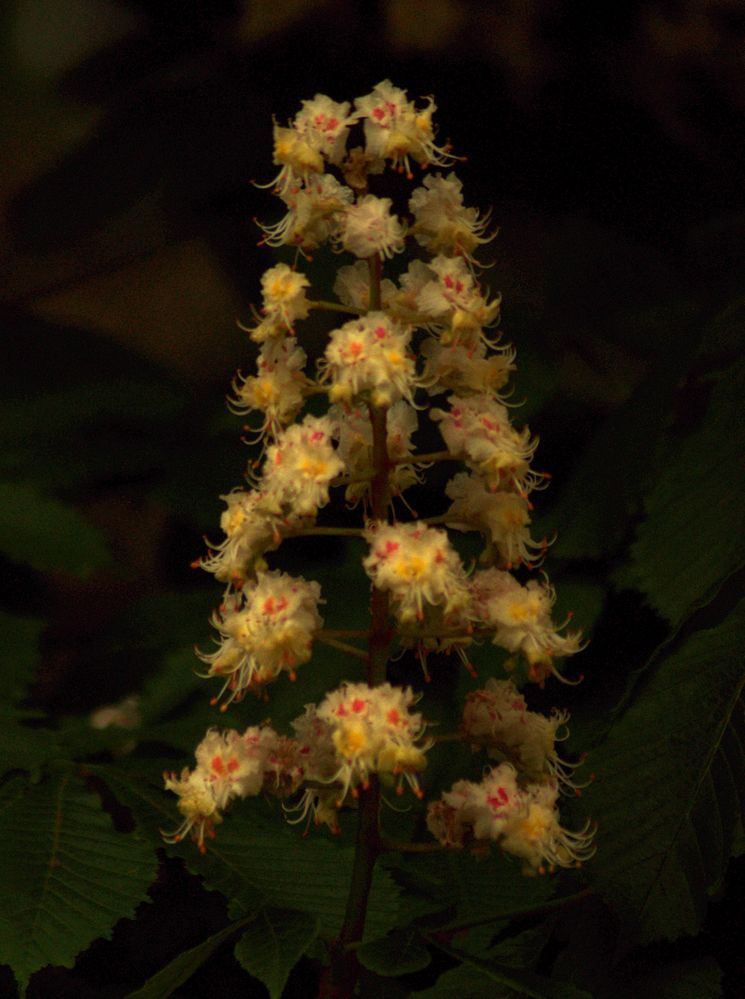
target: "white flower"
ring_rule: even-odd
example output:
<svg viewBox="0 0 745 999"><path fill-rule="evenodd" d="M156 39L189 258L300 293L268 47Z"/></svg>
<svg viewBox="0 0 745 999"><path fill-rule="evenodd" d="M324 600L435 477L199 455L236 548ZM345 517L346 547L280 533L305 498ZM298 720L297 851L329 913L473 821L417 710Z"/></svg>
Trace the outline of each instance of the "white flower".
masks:
<svg viewBox="0 0 745 999"><path fill-rule="evenodd" d="M420 742L425 727L420 714L410 711L417 698L410 689L397 688L387 684L372 688L366 684L345 684L331 693L318 705L307 705L304 714L293 721L304 779L311 783L296 806L288 811L299 812L295 822L303 821L310 813L316 824L326 823L333 832L338 832L337 812L349 798L358 798L360 787L366 789L373 774L379 774L383 782L396 784L396 793L402 793L404 778L418 797L422 796L417 775L427 766L425 753L429 746ZM317 785L329 785L328 790Z"/></svg>
<svg viewBox="0 0 745 999"><path fill-rule="evenodd" d="M219 731L213 728L208 731L195 750L197 766L192 772L186 767L178 778L176 774L165 772L164 777L166 790L171 790L179 796L178 806L185 820L174 832L162 834L167 843L180 842L188 833L195 840L201 852L205 852L204 838L214 838L214 826L222 821L221 813L233 799L257 795L265 785L267 773L274 773L274 757L284 741L269 726L251 726L242 735L234 730Z"/></svg>
<svg viewBox="0 0 745 999"><path fill-rule="evenodd" d="M479 288L463 257L448 257L439 255L428 264L434 275L420 290L417 299L417 306L420 312L443 327L440 336L442 342L464 339L470 341L483 335L483 328L494 325L498 319L501 300L499 296L490 301L483 297Z"/></svg>
<svg viewBox="0 0 745 999"><path fill-rule="evenodd" d="M486 345L480 339L473 343L453 342L445 344L433 338L425 340L421 347L421 353L426 359L425 376L430 385L429 390L433 395L446 388L459 394L492 394L498 399L505 399L498 393L506 384L514 368L515 351L508 347L500 348L498 352L487 355Z"/></svg>
<svg viewBox="0 0 745 999"><path fill-rule="evenodd" d="M303 183L293 183L280 196L290 210L279 222L269 226L260 225L264 235L262 242L270 246L293 245L304 251L313 250L328 240L338 230L338 216L352 200L353 196L351 189L342 185L331 174L322 174L307 178Z"/></svg>
<svg viewBox="0 0 745 999"><path fill-rule="evenodd" d="M171 844L179 842L189 834L196 843L201 853L206 853L205 838L214 838L214 826L223 820L218 808L213 785L207 773L199 769L191 772L188 768L184 768L179 778L175 773L164 773L164 789L173 791L179 798L178 807L185 821L171 833L162 832L164 841Z"/></svg>
<svg viewBox="0 0 745 999"><path fill-rule="evenodd" d="M498 680L490 677L484 688L467 693L463 716L463 729L465 736L486 749L490 756L507 756L518 765L522 773L533 779L552 777L576 793L579 786L572 780L572 774L579 764L570 764L560 758L555 749L559 731L568 722L569 714L555 709L550 716L528 711L526 702L511 680Z"/></svg>
<svg viewBox="0 0 745 999"><path fill-rule="evenodd" d="M321 153L316 149L294 128L280 126L275 122L273 128L273 137L274 143L273 162L281 167L279 174L270 184L281 196L301 178L307 180L314 174L323 173L324 163Z"/></svg>
<svg viewBox="0 0 745 999"><path fill-rule="evenodd" d="M248 327L238 324L240 328L246 330L254 342L261 343L293 333L293 326L296 320L308 318L309 305L305 292L310 283L305 275L292 269L288 265L281 263L267 270L261 279L263 305L261 310L262 318L255 327Z"/></svg>
<svg viewBox="0 0 745 999"><path fill-rule="evenodd" d="M469 801L463 806L466 819L473 829L475 839L498 839L512 817L520 809L522 802L515 769L510 763L502 763L490 771L476 788ZM454 804L453 798L447 793L442 796L448 804Z"/></svg>
<svg viewBox="0 0 745 999"><path fill-rule="evenodd" d="M293 420L302 407L310 384L302 372L307 359L304 351L290 338L272 339L262 346L257 361L257 375L244 377L239 371L231 384L235 395L228 398L228 407L236 414L244 415L254 411L264 412L264 419L257 431L259 440L267 432L276 437L282 427Z"/></svg>
<svg viewBox="0 0 745 999"><path fill-rule="evenodd" d="M306 779L323 783L333 783L339 766L335 749L331 737L331 729L327 721L319 717L316 704L307 704L303 714L292 722L299 748L299 755Z"/></svg>
<svg viewBox="0 0 745 999"><path fill-rule="evenodd" d="M323 379L331 382L329 396L332 401L348 401L358 397L368 398L376 406L388 406L402 398L413 401L413 392L417 383L414 359L409 350L410 331L395 325L384 312L371 312L331 332L322 365Z"/></svg>
<svg viewBox="0 0 745 999"><path fill-rule="evenodd" d="M471 840L497 840L505 829L512 814L521 807L522 802L515 769L510 763L503 763L490 771L481 783L462 780L455 783L449 792L444 793L440 801L428 805L427 824L430 831L443 845L461 847Z"/></svg>
<svg viewBox="0 0 745 999"><path fill-rule="evenodd" d="M89 723L92 728L98 730L103 730L112 726L125 729L139 728L142 723L142 714L140 706L140 697L137 693L126 697L115 704L103 705L95 709L90 715Z"/></svg>
<svg viewBox="0 0 745 999"><path fill-rule="evenodd" d="M396 294L392 296L389 305L390 310L395 317L417 326L433 326L432 317L422 316L418 304L419 293L432 279L432 273L430 269L423 261L413 260L399 279L400 288Z"/></svg>
<svg viewBox="0 0 745 999"><path fill-rule="evenodd" d="M427 106L419 110L407 97L406 92L393 86L388 79L376 85L369 95L356 99L356 117L363 119L367 153L374 158L389 159L394 167L411 175L410 158L421 166L433 165L446 166L452 164L457 158L450 154L448 148L435 146L432 119L435 108L433 100L429 97Z"/></svg>
<svg viewBox="0 0 745 999"><path fill-rule="evenodd" d="M462 182L452 173L445 177L439 174L427 176L423 181L424 186L416 189L409 200L409 207L416 221L412 229L418 242L431 253L449 256L462 255L468 260L476 247L492 239L483 235L489 220L480 218L477 208L464 208L462 194Z"/></svg>
<svg viewBox="0 0 745 999"><path fill-rule="evenodd" d="M316 94L313 99L303 101L300 110L287 128L274 123L273 134L274 141L273 162L281 167L279 174L270 184L261 186L272 186L282 197L301 181L311 181L315 175L322 175L326 161L339 166L344 155L347 132L355 119L348 114L350 107L349 102L337 103L323 94Z"/></svg>
<svg viewBox="0 0 745 999"><path fill-rule="evenodd" d="M221 731L210 729L195 750L198 769L206 774L213 790L217 807L222 811L233 798L251 796L259 793L263 785L265 760L270 745L277 737L271 728L261 728L254 726L242 735L234 730Z"/></svg>
<svg viewBox="0 0 745 999"><path fill-rule="evenodd" d="M220 544L208 543L210 554L193 564L214 574L219 581L227 583L238 589L242 587L247 577L252 574L255 564L266 551L276 548L282 538L282 532L297 526L301 523L301 518L283 510L273 497L261 490L236 490L220 497L228 506L221 516L220 526L226 537Z"/></svg>
<svg viewBox="0 0 745 999"><path fill-rule="evenodd" d="M400 624L410 625L423 621L426 609L437 608L445 619L469 607L470 601L466 576L458 555L450 544L446 532L414 522L404 524L372 523L364 533L371 546L370 554L363 560L364 567L375 586L391 593L392 611Z"/></svg>
<svg viewBox="0 0 745 999"><path fill-rule="evenodd" d="M200 658L209 665L208 676L226 677L221 692L212 700L216 703L227 691L229 695L222 707L223 711L233 700L240 700L245 691L277 678L283 670L294 676L294 669L310 659L314 633L324 624L316 609L320 599L320 584L274 571L257 574L256 581L247 582L240 593L226 599L222 607L213 615L212 622L220 634L219 648L211 654L199 653Z"/></svg>
<svg viewBox="0 0 745 999"><path fill-rule="evenodd" d="M353 795L360 784L365 788L372 773L405 776L417 795L421 796L416 774L427 766L423 748L415 744L422 734L424 727L421 715L410 710L416 699L411 689L394 687L386 683L376 687L365 684L346 684L326 697L317 708L317 717L328 726L327 731L336 752L337 770L332 780L339 782L343 789L340 800L350 791Z"/></svg>
<svg viewBox="0 0 745 999"><path fill-rule="evenodd" d="M476 612L486 628L495 628L493 643L512 653L520 653L526 660L530 669L529 678L542 683L548 673L556 673L553 663L554 657L562 657L574 654L581 649L581 635L578 631L559 634L565 623L557 628L552 622L551 611L555 598L554 590L547 584L532 580L523 586L509 573L494 568L474 573L469 582Z"/></svg>
<svg viewBox="0 0 745 999"><path fill-rule="evenodd" d="M331 444L332 422L328 417L318 417L306 416L301 424L294 424L279 433L275 442L267 449L266 458L262 471L261 486L277 502L297 516L314 516L318 509L329 502L329 487L333 479L344 471L344 465Z"/></svg>
<svg viewBox="0 0 745 999"><path fill-rule="evenodd" d="M277 797L284 798L289 797L297 791L303 780L304 774L303 759L301 753L301 748L297 740L289 737L277 735L268 748L264 766L264 781L263 790Z"/></svg>
<svg viewBox="0 0 745 999"><path fill-rule="evenodd" d="M523 859L525 874L543 873L556 867L576 867L595 853L593 844L594 832L589 822L577 833L561 828L556 804L558 792L555 781L518 785L514 768L506 762L491 770L479 784L468 781L459 781L437 801L428 805L427 826L434 837L445 846L460 847L467 845L474 847L494 841L504 851Z"/></svg>
<svg viewBox="0 0 745 999"><path fill-rule="evenodd" d="M302 101L301 110L294 119L293 126L311 149L321 153L328 162L338 166L343 159L348 130L354 119L349 116L350 102L337 103L324 95L317 93L313 99Z"/></svg>
<svg viewBox="0 0 745 999"><path fill-rule="evenodd" d="M404 250L404 230L398 218L391 211L392 202L390 198L380 198L369 194L364 196L356 203L348 206L338 217L338 232L334 237L342 248L360 258L378 256L388 259Z"/></svg>
<svg viewBox="0 0 745 999"><path fill-rule="evenodd" d="M307 318L309 306L305 291L310 285L308 278L303 274L292 269L284 263L280 263L266 271L261 278L263 305L263 311L267 318L275 322L282 332L291 330L296 320Z"/></svg>
<svg viewBox="0 0 745 999"><path fill-rule="evenodd" d="M523 871L527 874L545 872L547 863L549 872L558 867L567 868L579 866L594 855L596 848L593 843L595 830L589 821L582 829L576 832L564 829L560 824L556 803L558 792L554 782L527 784L524 793L524 808L515 814L507 825L499 844L502 850L518 857L524 861Z"/></svg>
<svg viewBox="0 0 745 999"><path fill-rule="evenodd" d="M511 425L507 409L488 393L466 397L449 396L450 410L446 411L436 408L430 409L430 418L440 422L440 431L449 450L454 457L464 459L471 468L484 478L491 489L512 490L524 495L543 484L547 476L531 471L530 466L538 441L530 438L528 427L517 433Z"/></svg>
<svg viewBox="0 0 745 999"><path fill-rule="evenodd" d="M487 488L483 480L467 473L459 473L446 485L446 493L453 501L444 518L449 527L464 531L479 530L487 537L491 545L496 548L505 568L511 568L522 563L530 565L541 559L547 547L547 541L537 542L532 540L529 529L531 521L529 516L530 504L525 496L514 492L493 491Z"/></svg>

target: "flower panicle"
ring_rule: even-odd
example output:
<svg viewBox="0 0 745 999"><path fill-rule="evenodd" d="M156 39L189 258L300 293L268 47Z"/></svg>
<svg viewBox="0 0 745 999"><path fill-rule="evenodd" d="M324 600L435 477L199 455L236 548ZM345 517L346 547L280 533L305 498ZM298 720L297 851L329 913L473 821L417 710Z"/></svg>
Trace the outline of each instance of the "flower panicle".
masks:
<svg viewBox="0 0 745 999"><path fill-rule="evenodd" d="M517 351L501 337L501 295L489 287L478 253L496 237L490 214L468 204L456 168L464 159L436 137L434 98L414 99L385 79L364 96L340 102L320 93L302 103L292 120L273 123L274 177L269 183L282 206L282 218L259 226L263 245L294 248L294 262L276 262L260 275L260 302L244 325L255 366L235 373L228 408L245 420L245 441L256 448L240 486L222 496L221 535L195 563L225 585L221 604L212 617L216 647L197 651L206 675L220 684L212 703L224 713L252 693L266 700L270 684L312 671L314 648L323 641L339 654L339 677L349 676L344 662L367 661L367 683L344 681L292 722L292 734L279 734L268 725L239 732L210 730L197 748L197 767L165 776L166 787L178 796L182 823L165 837L171 843L190 835L202 851L234 799L262 793L279 797L290 820L340 828L340 810L362 802L373 783L422 798L428 751L435 745L411 688L391 685L385 668L396 652L414 651L426 680L437 676L427 660L453 654L476 677L468 652L475 643L490 643L495 663L484 684L466 696L460 737L488 754L493 765L480 783L462 780L427 807L428 830L443 846L482 849L491 842L521 859L527 872L581 863L593 854L592 828L570 833L559 824L558 792L580 793L576 764L558 755L569 714L555 709L548 717L529 710L517 682L564 678L556 664L584 646L580 631L553 620L554 590L542 569L550 543L531 534L533 499L551 478L533 466L539 439L516 418L520 403L511 389ZM320 584L273 568L287 539L306 533L354 533L365 545L359 583L373 592L370 629L352 632L354 641L368 638L368 651L346 640L350 633L324 630ZM308 261L323 246L342 257L329 299L312 291ZM421 518L414 509L417 485L431 489L439 470L445 502L441 514ZM329 526L328 512L342 494L356 526ZM413 184L401 198L377 180L386 170ZM469 564L459 554L457 537L472 533L479 549ZM409 253L394 279L382 273L389 260Z"/></svg>

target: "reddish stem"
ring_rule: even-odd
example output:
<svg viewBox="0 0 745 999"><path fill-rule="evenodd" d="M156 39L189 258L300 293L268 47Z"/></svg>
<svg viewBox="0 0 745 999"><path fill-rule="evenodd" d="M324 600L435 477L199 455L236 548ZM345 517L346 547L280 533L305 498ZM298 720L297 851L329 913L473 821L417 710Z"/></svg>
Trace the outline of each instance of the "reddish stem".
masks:
<svg viewBox="0 0 745 999"><path fill-rule="evenodd" d="M333 999L349 999L353 994L360 970L355 951L349 946L362 940L375 864L381 851L379 819L380 803L380 790L377 777L373 776L368 788L360 791L357 835L353 868L344 921L338 938L332 947L330 968L321 985L321 995ZM372 519L379 522L386 519L390 500L389 479L392 465L387 446L387 409L369 404L373 443L373 474L370 486ZM394 633L390 622L388 593L373 587L371 595L371 612L367 664L367 677L370 687L384 683ZM369 258L370 288L369 298L371 310L380 309L381 262L379 257Z"/></svg>

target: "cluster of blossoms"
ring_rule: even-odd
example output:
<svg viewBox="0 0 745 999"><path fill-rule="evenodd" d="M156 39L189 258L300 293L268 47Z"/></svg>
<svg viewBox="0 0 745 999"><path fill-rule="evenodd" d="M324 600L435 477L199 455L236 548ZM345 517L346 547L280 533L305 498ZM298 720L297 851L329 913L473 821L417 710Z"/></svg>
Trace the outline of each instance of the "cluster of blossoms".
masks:
<svg viewBox="0 0 745 999"><path fill-rule="evenodd" d="M516 769L509 763L503 763L491 770L481 782L459 781L437 801L430 804L427 814L427 824L430 831L444 846L458 848L468 845L477 848L495 841L503 851L522 859L524 873L543 873L548 868L576 866L594 854L593 831L589 824L577 832L571 832L561 827L556 806L558 791L556 783L551 781L519 783Z"/></svg>
<svg viewBox="0 0 745 999"><path fill-rule="evenodd" d="M529 711L525 700L511 680L498 680L490 678L483 689L473 690L467 696L463 714L462 727L465 735L475 748L483 746L491 757L509 758L519 767L522 773L534 780L550 777L575 790L578 786L572 782L571 775L575 765L561 760L556 751L556 742L563 738L559 735L568 720L568 713L555 709L550 716Z"/></svg>
<svg viewBox="0 0 745 999"><path fill-rule="evenodd" d="M509 383L516 355L497 333L501 300L481 283L477 251L490 240L489 218L465 203L450 146L436 144L431 97L420 106L385 80L352 104L316 94L286 125L274 124L274 190L285 208L282 219L262 227L264 243L294 255L294 263L277 262L261 276L261 305L245 328L257 354L254 372L236 375L228 406L246 419L261 450L241 486L224 495L223 535L198 562L226 587L213 619L217 649L199 656L223 686L214 700L224 709L302 667L310 672L317 642L329 644L339 657L339 687L293 721L293 736L279 736L268 724L239 733L210 731L197 749L197 769L166 777L166 787L177 794L184 821L169 839L193 835L201 849L233 798L266 793L281 797L287 812L338 829L340 809L365 801L370 786L387 785L423 796L420 779L433 746L413 691L389 684L386 666L396 652L416 649L426 677L429 653L456 653L468 667L468 647L487 638L497 650L494 666L511 672L468 694L458 739L487 752L495 765L480 783L462 780L427 808L427 827L445 848L495 843L534 870L582 861L593 851L588 829L572 835L561 827L556 806L559 790L576 790L573 764L560 759L554 746L564 735L567 715L557 710L548 717L531 712L514 681L543 682L558 671L554 662L580 651L581 635L552 620L554 592L546 577L529 575L543 562L548 542L531 537L531 494L546 485L548 476L532 468L538 439L512 422ZM277 549L295 535L352 534L369 547L360 568L360 586L372 591L370 631L334 632L319 617L320 585L270 567ZM441 460L462 465L445 486L448 508L420 520L405 496ZM346 256L335 278L331 302L314 297L303 264L323 244ZM428 171L397 213L392 198L375 194L376 177L388 168L412 181L415 166ZM311 312L331 316L313 370L297 334ZM455 542L459 531L481 535L482 547L476 565L464 565ZM329 526L324 512L336 493L352 511L342 525ZM418 431L440 438L438 451L418 452L413 439ZM357 682L357 659L367 660L367 682ZM383 265L398 256L395 278L383 276ZM346 641L349 636L368 640L367 651Z"/></svg>
<svg viewBox="0 0 745 999"><path fill-rule="evenodd" d="M362 562L375 587L391 593L391 611L401 626L424 621L425 615L430 623L435 613L446 621L458 612L463 612L469 605L468 583L465 571L455 550L451 545L445 531L415 522L406 524L390 525L380 522L370 524L365 534L371 546L370 554Z"/></svg>
<svg viewBox="0 0 745 999"><path fill-rule="evenodd" d="M295 737L282 736L269 726L251 726L244 732L210 730L195 751L197 766L180 774L165 773L165 787L177 794L183 822L175 831L165 834L166 842L178 842L190 834L203 852L206 838L212 838L226 808L234 800L264 793L289 800L304 785L300 800L287 811L300 811L299 821L312 814L315 822L338 830L337 812L348 800L358 798L360 787L367 788L372 775L379 775L383 781L395 784L397 793L402 793L402 779L407 781L418 798L422 796L417 775L426 767L425 744L420 743L425 729L421 715L410 710L416 699L411 689L394 688L387 683L373 688L365 684L346 684L330 694L318 705L308 704L304 713L292 723Z"/></svg>
<svg viewBox="0 0 745 999"><path fill-rule="evenodd" d="M200 653L200 658L209 665L208 676L225 677L221 694L214 698L214 704L228 691L229 695L223 709L233 700L240 700L245 690L255 688L277 678L284 670L294 678L295 668L310 659L314 633L324 624L316 609L320 599L320 584L274 571L258 573L256 579L245 583L239 592L228 594L224 603L213 615L213 624L220 634L219 649L209 654Z"/></svg>
<svg viewBox="0 0 745 999"><path fill-rule="evenodd" d="M458 848L468 846L477 851L495 840L504 852L520 857L525 873L543 872L546 868L575 866L592 856L594 831L589 821L579 832L567 831L560 826L557 801L561 789L580 794L580 786L573 779L574 772L581 763L569 763L558 756L555 743L566 737L567 712L555 710L548 716L528 710L526 700L511 680L490 678L484 687L472 691L467 695L462 718L462 733L474 750L485 749L490 757L502 761L488 771L480 782L461 780L427 808L427 826L443 846Z"/></svg>
<svg viewBox="0 0 745 999"><path fill-rule="evenodd" d="M305 714L292 723L302 747L301 753L310 781L337 786L329 790L316 787L307 789L298 807L302 818L312 810L316 823L324 822L333 829L337 828L336 811L343 806L345 799L359 797L359 787L366 789L373 774L379 775L385 783L395 782L397 793L402 793L405 779L417 797L423 797L417 776L426 766L426 743L421 743L425 725L421 715L410 710L416 698L410 688L396 688L387 683L374 687L359 683L345 685L329 694L319 706L307 705Z"/></svg>
<svg viewBox="0 0 745 999"><path fill-rule="evenodd" d="M166 789L173 791L179 798L178 806L184 820L175 831L164 835L167 842L178 842L190 834L203 853L205 838L214 838L214 827L222 821L222 812L234 798L259 794L265 782L266 774L271 772L270 759L279 748L277 735L272 729L251 726L242 735L233 729L221 733L213 729L208 732L195 750L197 765L192 771L186 768L180 774L168 773L164 775Z"/></svg>

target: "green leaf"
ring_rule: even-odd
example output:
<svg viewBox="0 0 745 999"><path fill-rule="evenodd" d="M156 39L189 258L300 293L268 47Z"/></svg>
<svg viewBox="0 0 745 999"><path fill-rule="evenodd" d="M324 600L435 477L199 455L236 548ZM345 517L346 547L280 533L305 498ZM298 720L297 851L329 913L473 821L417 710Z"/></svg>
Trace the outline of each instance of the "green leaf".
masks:
<svg viewBox="0 0 745 999"><path fill-rule="evenodd" d="M634 962L628 962L619 969L615 969L607 988L598 993L598 999L627 999L630 995L637 999L718 999L721 995L721 969L712 957L697 957L673 962L662 962L643 958Z"/></svg>
<svg viewBox="0 0 745 999"><path fill-rule="evenodd" d="M16 770L25 771L38 778L42 766L58 758L60 752L58 739L56 733L48 729L28 726L22 723L22 719L7 706L0 705L0 775Z"/></svg>
<svg viewBox="0 0 745 999"><path fill-rule="evenodd" d="M634 699L611 727L606 741L593 752L592 763L598 778L586 791L586 809L599 823L597 858L589 863L586 872L598 891L624 919L627 937L644 941L696 933L700 927L709 894L720 883L734 845L736 829L745 809L745 716L743 705L745 626L745 604L743 600L718 627L694 633L653 667L636 688Z"/></svg>
<svg viewBox="0 0 745 999"><path fill-rule="evenodd" d="M491 949L489 955L490 959L503 966L514 968L534 968L552 933L556 918L548 918L537 926L512 935L507 936ZM467 946L462 948L474 952L474 946Z"/></svg>
<svg viewBox="0 0 745 999"><path fill-rule="evenodd" d="M280 813L271 811L264 801L243 801L218 830L216 839L203 857L189 844L184 844L178 852L185 858L190 869L204 877L206 885L220 891L244 909L254 907L257 898L265 899L270 905L295 909L317 916L322 933L336 936L343 922L355 851L332 841L319 830L304 838L288 827ZM382 934L397 923L397 889L387 872L376 868L368 909L365 932L368 939Z"/></svg>
<svg viewBox="0 0 745 999"><path fill-rule="evenodd" d="M482 972L468 964L462 964L447 971L440 976L434 986L412 993L412 999L483 999L487 996L491 999L512 999L516 994L510 989L495 990L493 983L490 979L486 978Z"/></svg>
<svg viewBox="0 0 745 999"><path fill-rule="evenodd" d="M442 905L456 908L458 914L452 921L453 925L482 919L496 923L508 920L512 915L531 910L547 901L555 890L556 882L550 878L528 878L522 875L520 866L496 850L485 857L476 859L466 851L452 851L436 855L408 855L396 865L405 874L407 887L420 882L424 893L441 901Z"/></svg>
<svg viewBox="0 0 745 999"><path fill-rule="evenodd" d="M422 991L412 992L412 999L483 999L487 996L491 999L517 999L518 995L511 988L496 989L493 981L476 968L467 964L462 964L442 974L438 979L435 985Z"/></svg>
<svg viewBox="0 0 745 999"><path fill-rule="evenodd" d="M496 982L505 988L530 999L592 999L590 994L568 983L558 982L532 972L499 965L492 961L486 960L459 949L438 944L445 952L481 973L483 982L483 988L489 988L486 982ZM432 999L441 999L440 994L432 991ZM430 994L429 992L417 994L423 999Z"/></svg>
<svg viewBox="0 0 745 999"><path fill-rule="evenodd" d="M232 910L236 916L250 913L263 904L302 911L317 917L322 933L336 936L342 924L351 875L354 852L352 848L343 846L319 830L304 837L288 825L281 813L264 800L251 799L238 802L219 827L214 841L209 841L206 855L200 855L194 843L186 842L167 847L168 852L183 857L191 871L202 876L208 888L220 891L233 903ZM159 789L160 771L154 761L150 770L142 771L142 763L128 767L120 763L115 767L91 766L91 770L101 776L120 800L131 808L136 818L157 842L161 842L160 830L170 830L180 823L175 798ZM389 873L381 868L375 871L366 924L366 940L382 935L396 925L398 912L398 891Z"/></svg>
<svg viewBox="0 0 745 999"><path fill-rule="evenodd" d="M588 991L597 998L609 981L616 956L619 932L618 920L597 894L590 892L581 904L568 906L555 922L552 943L553 952L557 954L552 965L552 973L558 980L569 981Z"/></svg>
<svg viewBox="0 0 745 999"><path fill-rule="evenodd" d="M0 611L0 632L2 639L0 646L0 700L4 703L15 703L26 695L28 685L33 680L39 657L38 642L46 623L37 619L20 617Z"/></svg>
<svg viewBox="0 0 745 999"><path fill-rule="evenodd" d="M212 955L222 944L241 930L250 920L240 919L195 946L185 951L154 975L140 988L128 995L126 999L166 999L180 986L189 980L192 976Z"/></svg>
<svg viewBox="0 0 745 999"><path fill-rule="evenodd" d="M87 521L72 507L48 496L29 484L19 483L0 483L0 549L15 561L25 563L40 571L61 569L83 577L93 569L108 562L110 557L103 534Z"/></svg>
<svg viewBox="0 0 745 999"><path fill-rule="evenodd" d="M236 944L234 951L236 958L246 971L266 985L271 999L280 999L283 990L291 970L316 937L318 930L318 923L311 915L301 912L267 908L261 911Z"/></svg>
<svg viewBox="0 0 745 999"><path fill-rule="evenodd" d="M0 808L0 838L4 846L0 859L0 954L12 968L23 990L34 971L47 965L71 967L77 954L98 937L110 938L112 928L119 919L133 916L138 903L147 900L146 891L158 869L153 851L139 836L115 832L96 795L88 792L80 780L71 775L58 775L4 799Z"/></svg>
<svg viewBox="0 0 745 999"><path fill-rule="evenodd" d="M368 969L384 977L392 977L421 970L430 964L431 956L426 946L422 943L420 933L416 928L398 931L381 939L368 942L359 947L356 952L360 963Z"/></svg>
<svg viewBox="0 0 745 999"><path fill-rule="evenodd" d="M656 610L674 624L679 623L691 608L707 601L727 576L745 564L745 464L745 420L742 413L742 400L745 393L745 359L741 359L715 383L705 416L699 428L682 441L671 440L661 463L661 474L645 502L646 518L639 526L636 540L631 549L631 563L619 579L623 585L633 584L646 595Z"/></svg>
<svg viewBox="0 0 745 999"><path fill-rule="evenodd" d="M197 691L201 691L204 702L209 702L212 692L206 679L198 675L197 671L202 664L196 657L193 647L175 649L165 656L159 669L145 681L140 698L140 707L144 725L154 722L183 705Z"/></svg>
<svg viewBox="0 0 745 999"><path fill-rule="evenodd" d="M535 518L534 536L540 537L543 530L550 536L556 530L557 539L551 550L552 557L576 559L599 558L616 549L628 529L629 518L640 502L646 485L653 471L652 458L666 422L668 411L679 374L678 366L669 364L666 359L665 365L642 382L627 401L601 423L582 452L571 476L561 489L557 504L539 519Z"/></svg>
<svg viewBox="0 0 745 999"><path fill-rule="evenodd" d="M745 852L745 831L742 818L737 824L733 835L732 856L737 857L742 856Z"/></svg>
<svg viewBox="0 0 745 999"><path fill-rule="evenodd" d="M560 576L554 579L557 597L553 612L554 619L557 623L562 621L570 614L572 619L571 628L579 628L585 636L589 636L597 620L603 611L606 595L606 587L592 581Z"/></svg>

